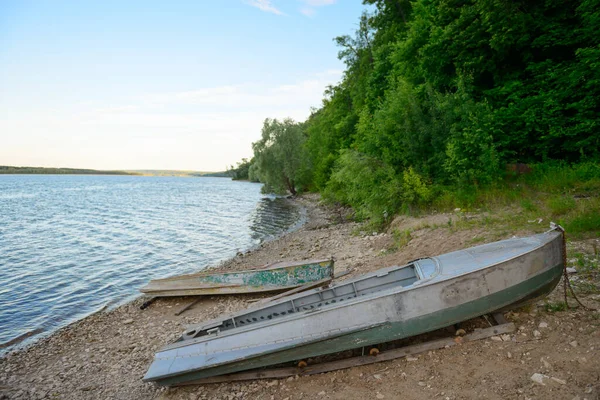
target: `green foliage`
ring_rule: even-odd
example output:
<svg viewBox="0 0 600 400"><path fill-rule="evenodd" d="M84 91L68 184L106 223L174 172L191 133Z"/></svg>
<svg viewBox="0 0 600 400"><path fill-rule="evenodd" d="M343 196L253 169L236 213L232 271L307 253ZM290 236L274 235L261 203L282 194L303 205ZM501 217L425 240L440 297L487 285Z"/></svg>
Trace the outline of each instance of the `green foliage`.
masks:
<svg viewBox="0 0 600 400"><path fill-rule="evenodd" d="M555 302L547 301L545 305L545 310L550 313L558 312L567 310L567 304L563 301Z"/></svg>
<svg viewBox="0 0 600 400"><path fill-rule="evenodd" d="M257 178L264 183L263 191L268 192L283 193L287 191L294 195L307 179L306 175L310 169L306 165L307 156L305 154L303 145L306 139L304 135L302 125L290 119L279 121L275 119L265 119L263 127L261 140L253 143L254 159L253 168L249 168L249 176Z"/></svg>
<svg viewBox="0 0 600 400"><path fill-rule="evenodd" d="M403 175L402 195L403 205L407 206L414 205L421 205L426 204L432 199L432 192L431 188L427 186L422 177L414 171L412 167L404 170Z"/></svg>
<svg viewBox="0 0 600 400"><path fill-rule="evenodd" d="M228 176L232 177L233 180L249 180L253 181L258 182L258 180L254 175L251 180L250 176L250 169L253 163L253 160L249 160L244 157L241 161L237 163L235 168L232 164L231 168L228 168L227 171Z"/></svg>
<svg viewBox="0 0 600 400"><path fill-rule="evenodd" d="M595 204L591 205L585 209L575 213L574 215L561 222L568 233L576 235L583 233L590 232L596 235L600 234L600 202L595 200Z"/></svg>
<svg viewBox="0 0 600 400"><path fill-rule="evenodd" d="M407 245L412 239L411 230L407 229L403 230L395 229L392 232L393 244L392 251L396 251L401 249Z"/></svg>
<svg viewBox="0 0 600 400"><path fill-rule="evenodd" d="M375 225L386 223L398 210L413 212L415 207L432 207L436 209L487 208L497 205L511 206L531 194L533 202L522 204L525 213L537 212L560 218L574 229L589 233L596 229L595 207L577 199L600 194L600 13L600 0L411 0L365 0L372 12L361 15L356 33L335 38L340 58L346 65L342 80L326 90L323 102L302 125L268 122L263 130L263 139L255 144L255 153L262 156L248 169L248 175L259 177L266 187L276 191L295 191L295 186L324 192L326 198L352 206L358 219L371 219ZM283 143L270 141L271 131L295 131L294 152L285 153ZM532 171L524 176L504 170L506 165L524 165Z"/></svg>
<svg viewBox="0 0 600 400"><path fill-rule="evenodd" d="M352 207L355 211L355 215L358 220L369 219L374 226L379 226L387 221L398 209L401 203L401 183L398 179L393 168L376 159L351 150L344 150L337 161L333 172L324 193L324 197L331 201L336 201Z"/></svg>
<svg viewBox="0 0 600 400"><path fill-rule="evenodd" d="M553 197L548 199L547 206L550 210L552 216L558 216L563 215L574 209L576 206L576 202L572 197L566 196L559 196Z"/></svg>

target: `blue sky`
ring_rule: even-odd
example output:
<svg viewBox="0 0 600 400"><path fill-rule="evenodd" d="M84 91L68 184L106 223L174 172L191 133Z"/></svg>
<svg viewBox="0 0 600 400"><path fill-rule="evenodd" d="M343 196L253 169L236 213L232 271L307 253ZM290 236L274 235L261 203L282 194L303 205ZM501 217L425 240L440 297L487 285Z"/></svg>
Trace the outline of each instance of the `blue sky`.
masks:
<svg viewBox="0 0 600 400"><path fill-rule="evenodd" d="M357 0L234 0L212 1L14 1L0 0L0 165L56 166L108 169L163 169L220 170L251 154L251 143L259 138L262 121L267 117L306 119L312 106L319 106L325 86L339 81L343 67L332 39L337 35L353 34L364 6Z"/></svg>

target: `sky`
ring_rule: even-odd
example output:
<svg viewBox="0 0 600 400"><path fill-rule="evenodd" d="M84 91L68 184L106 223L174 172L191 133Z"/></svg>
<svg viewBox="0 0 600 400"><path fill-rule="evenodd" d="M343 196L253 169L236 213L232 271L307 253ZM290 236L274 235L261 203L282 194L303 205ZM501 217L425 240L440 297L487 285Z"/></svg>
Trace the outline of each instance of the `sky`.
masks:
<svg viewBox="0 0 600 400"><path fill-rule="evenodd" d="M309 116L311 107L320 107L325 87L340 81L344 67L332 38L355 32L363 7L360 0L160 0L46 1L0 0L0 165L108 169L163 169L220 171L244 158L252 157L251 143L258 140L264 119L290 117L301 122Z"/></svg>

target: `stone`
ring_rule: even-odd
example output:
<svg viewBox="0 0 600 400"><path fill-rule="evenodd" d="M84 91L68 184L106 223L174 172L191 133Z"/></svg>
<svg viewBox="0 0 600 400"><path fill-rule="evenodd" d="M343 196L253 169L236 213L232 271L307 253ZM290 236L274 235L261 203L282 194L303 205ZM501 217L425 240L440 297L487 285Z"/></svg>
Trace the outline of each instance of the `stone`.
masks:
<svg viewBox="0 0 600 400"><path fill-rule="evenodd" d="M571 267L567 267L566 269L567 273L572 274L577 273L577 270L575 268Z"/></svg>
<svg viewBox="0 0 600 400"><path fill-rule="evenodd" d="M135 321L132 319L127 319L122 322L125 325L131 324Z"/></svg>
<svg viewBox="0 0 600 400"><path fill-rule="evenodd" d="M325 391L322 391L318 393L319 396L323 396L327 394L326 393Z"/></svg>
<svg viewBox="0 0 600 400"><path fill-rule="evenodd" d="M541 329L548 328L548 324L545 322L540 322L539 326L537 327Z"/></svg>
<svg viewBox="0 0 600 400"><path fill-rule="evenodd" d="M377 393L376 398L379 399L384 399L385 397L383 394L379 393Z"/></svg>
<svg viewBox="0 0 600 400"><path fill-rule="evenodd" d="M578 342L574 340L575 341L570 342L569 345L575 348L576 347L578 346Z"/></svg>
<svg viewBox="0 0 600 400"><path fill-rule="evenodd" d="M567 381L554 377L549 378L553 381L562 385L566 385Z"/></svg>
<svg viewBox="0 0 600 400"><path fill-rule="evenodd" d="M533 334L535 338L540 338L541 336L541 332L537 331L539 330L535 330L534 329Z"/></svg>
<svg viewBox="0 0 600 400"><path fill-rule="evenodd" d="M538 373L534 373L531 377L530 379L534 382L545 386L545 382L543 381L546 381L550 378L546 375Z"/></svg>
<svg viewBox="0 0 600 400"><path fill-rule="evenodd" d="M500 336L503 341L509 341L511 340L511 336L508 334L504 334Z"/></svg>
<svg viewBox="0 0 600 400"><path fill-rule="evenodd" d="M455 335L458 336L464 336L466 333L467 332L463 329L458 329L457 331L456 329Z"/></svg>
<svg viewBox="0 0 600 400"><path fill-rule="evenodd" d="M501 342L502 340L503 339L499 336L493 336L490 338L492 341Z"/></svg>
<svg viewBox="0 0 600 400"><path fill-rule="evenodd" d="M373 377L378 380L381 380L382 378L383 377L379 374L374 374Z"/></svg>
<svg viewBox="0 0 600 400"><path fill-rule="evenodd" d="M419 359L415 357L406 357L406 361L413 362L413 361L417 361Z"/></svg>

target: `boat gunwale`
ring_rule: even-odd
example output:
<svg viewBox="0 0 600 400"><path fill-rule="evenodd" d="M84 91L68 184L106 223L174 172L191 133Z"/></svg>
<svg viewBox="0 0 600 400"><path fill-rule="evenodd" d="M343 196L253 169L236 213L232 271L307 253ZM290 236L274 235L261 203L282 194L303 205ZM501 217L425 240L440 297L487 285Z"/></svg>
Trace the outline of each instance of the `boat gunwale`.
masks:
<svg viewBox="0 0 600 400"><path fill-rule="evenodd" d="M406 291L423 288L435 284L442 283L489 269L536 251L564 235L564 233L558 229L553 229L533 236L539 236L551 233L555 231L559 232L558 236L544 242L528 251L484 267L455 275L448 276L438 280L432 280L416 287L412 284L406 287L395 287L366 295L363 297L357 297L342 303L338 302L333 305L329 305L325 308L312 309L302 312L291 314L275 319L232 329L220 332L215 337L211 334L187 340L171 343L166 345L157 352L167 351L198 344L212 340L217 337L221 337L244 333L258 329L262 329L267 327L296 319L304 318L307 313L320 313L350 306L378 298L383 298L399 294ZM296 298L294 296L305 295L310 291L306 291L274 302L268 305L281 304ZM242 312L227 316L220 320L224 321L246 313L247 309ZM411 263L398 267L398 269L403 269L411 265ZM327 290L325 289L314 289L316 294L316 290ZM185 330L194 329L193 326ZM485 244L475 247L485 246ZM199 323L203 326L207 324Z"/></svg>
<svg viewBox="0 0 600 400"><path fill-rule="evenodd" d="M170 386L170 383L161 383L161 381L169 380L178 376L183 376L189 373L195 373L204 370L209 370L213 368L218 368L228 364L240 362L275 353L288 350L296 346L296 344L291 344L281 348L264 352L259 354L239 358L233 361L222 362L209 367L191 369L183 373L172 373L165 375L163 375L159 378L154 378L146 379L144 376L143 380L149 382L157 382L159 385ZM355 332L377 328L384 325L390 321L384 321L366 328L356 330ZM480 316L481 314L473 312L467 316L464 320L468 320ZM544 285L547 285L551 283L555 280L560 280L560 274L557 278L550 279L543 281ZM429 330L422 332L423 333L434 331L448 325L438 325ZM316 339L310 341L304 342L302 346L310 345L320 340ZM511 303L505 303L498 309L502 309L514 303L511 299ZM526 295L518 297L517 302L528 296ZM334 338L340 336L344 336L343 335L337 335L328 339Z"/></svg>

